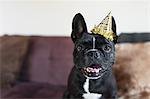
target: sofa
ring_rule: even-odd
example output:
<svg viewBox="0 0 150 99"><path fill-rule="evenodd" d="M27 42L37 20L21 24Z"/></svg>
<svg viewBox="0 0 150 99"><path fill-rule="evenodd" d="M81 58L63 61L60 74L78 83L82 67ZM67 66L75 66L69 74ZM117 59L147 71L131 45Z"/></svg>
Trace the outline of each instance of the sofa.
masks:
<svg viewBox="0 0 150 99"><path fill-rule="evenodd" d="M61 99L66 87L67 83L67 79L70 71L73 66L72 54L73 50L73 44L70 37L66 37L36 36L19 36L15 35L11 36L7 35L0 37L0 74L1 72L0 79L1 79L0 84L0 91L1 89L0 96L2 98L12 99L21 98L26 98L55 99ZM131 41L129 42L125 39L125 44L120 40L118 44L116 44L116 61L113 67L114 73L115 74L118 86L118 94L120 99L146 99L150 98L150 80L149 76L150 74L150 70L148 69L150 65L149 60L150 54L149 49L150 51L150 43L148 40L137 42L132 43Z"/></svg>

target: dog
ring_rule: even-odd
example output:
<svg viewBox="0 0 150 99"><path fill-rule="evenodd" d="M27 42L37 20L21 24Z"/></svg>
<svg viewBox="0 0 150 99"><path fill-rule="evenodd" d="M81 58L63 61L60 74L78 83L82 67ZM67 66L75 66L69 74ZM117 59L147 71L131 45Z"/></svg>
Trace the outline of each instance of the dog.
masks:
<svg viewBox="0 0 150 99"><path fill-rule="evenodd" d="M115 78L112 71L112 65L114 64L115 58L115 45L117 41L116 28L116 24L114 19L113 16L111 22L112 27L111 27L114 34L113 35L113 40L106 39L106 37L102 35L94 33L90 33L87 31L87 27L83 16L79 13L74 16L72 24L72 30L71 37L74 44L74 48L73 55L74 66L72 69L68 79L68 83L66 91L64 93L63 98L66 99L117 99L117 86Z"/></svg>

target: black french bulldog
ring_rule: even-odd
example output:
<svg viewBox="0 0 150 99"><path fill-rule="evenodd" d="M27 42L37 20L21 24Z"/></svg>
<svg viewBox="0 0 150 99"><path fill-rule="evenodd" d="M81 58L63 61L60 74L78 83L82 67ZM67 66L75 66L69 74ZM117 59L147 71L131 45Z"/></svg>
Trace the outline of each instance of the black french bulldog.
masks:
<svg viewBox="0 0 150 99"><path fill-rule="evenodd" d="M88 33L87 29L86 24L83 17L79 12L78 14L76 14L73 20L72 27L72 32L71 36L72 40L74 43L74 53L73 51L74 64L75 64L70 74L68 81L68 85L63 97L65 99L117 99L117 90L116 83L112 70L112 65L114 64L115 56L115 44L117 40L115 37L113 41L110 41L106 39L106 38L101 35L92 33ZM116 26L114 18L112 16L112 29L115 34L116 32Z"/></svg>

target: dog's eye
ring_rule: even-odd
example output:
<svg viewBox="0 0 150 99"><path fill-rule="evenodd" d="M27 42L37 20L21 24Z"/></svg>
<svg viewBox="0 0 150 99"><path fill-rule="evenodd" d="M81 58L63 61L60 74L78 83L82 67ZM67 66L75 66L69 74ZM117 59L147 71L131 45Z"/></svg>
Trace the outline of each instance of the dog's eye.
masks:
<svg viewBox="0 0 150 99"><path fill-rule="evenodd" d="M77 46L77 51L81 51L82 50L82 46L78 45L80 46Z"/></svg>
<svg viewBox="0 0 150 99"><path fill-rule="evenodd" d="M102 47L103 50L108 53L111 51L111 47L107 45L106 45Z"/></svg>

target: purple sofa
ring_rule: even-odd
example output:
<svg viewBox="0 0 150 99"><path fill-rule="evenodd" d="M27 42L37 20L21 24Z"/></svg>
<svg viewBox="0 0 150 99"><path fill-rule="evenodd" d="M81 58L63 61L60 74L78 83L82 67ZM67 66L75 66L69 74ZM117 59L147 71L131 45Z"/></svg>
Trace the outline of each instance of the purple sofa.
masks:
<svg viewBox="0 0 150 99"><path fill-rule="evenodd" d="M5 99L22 99L33 98L37 99L38 98L43 99L47 98L48 99L61 99L66 87L67 83L67 79L70 71L73 66L72 54L73 50L73 44L70 37L55 37L27 36L2 36L0 39L0 97ZM121 43L116 45L116 62L113 67L117 82L119 99L150 99L150 85L149 87L150 80L149 78L150 72L149 68L150 64L149 60L150 54L149 49L150 51L150 42L141 41L139 35L137 39L132 35L130 40L133 40L132 36L136 42L130 43L131 41L127 42L127 41L129 37L121 36L126 43ZM144 39L147 37L149 36L145 36ZM136 41L140 40L140 42Z"/></svg>
<svg viewBox="0 0 150 99"><path fill-rule="evenodd" d="M71 39L68 37L44 37L32 36L27 40L28 44L26 44L27 48L26 53L23 58L22 64L21 64L18 75L19 75L16 80L12 85L11 83L11 88L7 89L6 88L4 92L3 91L1 96L4 98L31 98L40 98L57 99L61 99L61 98L66 87L68 75L70 71L73 66L72 55L73 49L73 45ZM15 40L19 38L25 38L22 36L16 36ZM1 43L2 46L6 46L5 45L6 40L2 42ZM17 43L15 43L13 47L17 47ZM6 37L4 38L11 38L11 36ZM11 43L13 39L9 39ZM12 47L9 49L13 49Z"/></svg>

